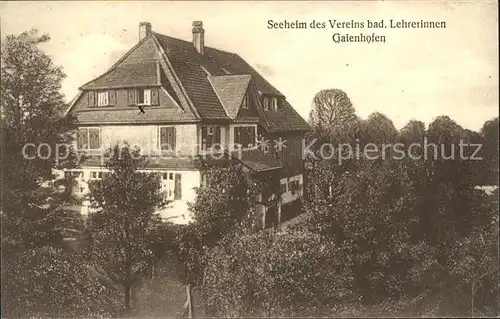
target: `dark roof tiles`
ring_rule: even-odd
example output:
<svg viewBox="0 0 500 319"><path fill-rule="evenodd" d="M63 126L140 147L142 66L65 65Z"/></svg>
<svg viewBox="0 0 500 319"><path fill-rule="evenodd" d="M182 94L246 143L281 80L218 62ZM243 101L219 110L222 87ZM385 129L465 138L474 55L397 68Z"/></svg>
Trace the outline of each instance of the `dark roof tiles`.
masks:
<svg viewBox="0 0 500 319"><path fill-rule="evenodd" d="M80 89L120 88L131 87L151 86L160 85L160 79L158 78L159 70L159 64L153 60L148 62L143 62L127 64L120 64L110 70L106 73L90 82L83 85Z"/></svg>
<svg viewBox="0 0 500 319"><path fill-rule="evenodd" d="M210 78L212 85L229 116L233 119L235 119L242 104L242 101L248 88L249 83L251 79L251 75L225 75L223 76L215 76Z"/></svg>

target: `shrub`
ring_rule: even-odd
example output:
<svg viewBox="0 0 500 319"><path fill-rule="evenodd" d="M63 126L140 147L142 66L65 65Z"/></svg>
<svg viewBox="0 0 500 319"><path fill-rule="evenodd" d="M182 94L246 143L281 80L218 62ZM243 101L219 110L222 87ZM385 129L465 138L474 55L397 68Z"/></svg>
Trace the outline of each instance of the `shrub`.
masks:
<svg viewBox="0 0 500 319"><path fill-rule="evenodd" d="M61 249L49 247L43 247L29 250L9 260L4 260L2 271L2 316L15 317L98 317L115 315L119 310L116 292L101 285L95 276L93 276L83 260L74 254L70 254Z"/></svg>

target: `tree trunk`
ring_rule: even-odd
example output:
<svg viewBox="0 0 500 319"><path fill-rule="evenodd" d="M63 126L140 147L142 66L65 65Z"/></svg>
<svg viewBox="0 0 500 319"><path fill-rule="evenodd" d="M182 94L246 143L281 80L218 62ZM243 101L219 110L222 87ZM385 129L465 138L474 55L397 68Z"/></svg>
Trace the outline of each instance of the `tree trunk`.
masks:
<svg viewBox="0 0 500 319"><path fill-rule="evenodd" d="M127 283L128 284L124 284L124 297L125 307L127 311L131 310L131 284Z"/></svg>

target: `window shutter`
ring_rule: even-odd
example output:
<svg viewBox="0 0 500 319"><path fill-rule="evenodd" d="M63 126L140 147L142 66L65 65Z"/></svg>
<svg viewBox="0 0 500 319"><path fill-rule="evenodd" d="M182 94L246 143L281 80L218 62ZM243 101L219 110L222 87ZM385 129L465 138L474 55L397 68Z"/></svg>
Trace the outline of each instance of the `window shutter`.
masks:
<svg viewBox="0 0 500 319"><path fill-rule="evenodd" d="M158 88L155 88L151 89L151 105L155 106L158 105L159 105L159 90Z"/></svg>
<svg viewBox="0 0 500 319"><path fill-rule="evenodd" d="M245 127L246 135L246 145L245 145L247 148L250 143L253 146L255 143L253 136L254 136L254 131L253 127L247 127L246 129Z"/></svg>
<svg viewBox="0 0 500 319"><path fill-rule="evenodd" d="M206 150L208 143L208 130L206 126L202 126L201 131L202 129L201 137L202 135L202 150Z"/></svg>
<svg viewBox="0 0 500 319"><path fill-rule="evenodd" d="M77 149L79 149L79 150L88 148L87 142L87 138L88 130L86 129L78 129L77 132Z"/></svg>
<svg viewBox="0 0 500 319"><path fill-rule="evenodd" d="M160 127L160 149L162 150L167 149L167 146L165 145L167 142L167 127Z"/></svg>
<svg viewBox="0 0 500 319"><path fill-rule="evenodd" d="M128 105L134 105L136 104L135 97L135 89L130 89L127 91L128 99Z"/></svg>
<svg viewBox="0 0 500 319"><path fill-rule="evenodd" d="M96 105L96 92L92 91L90 91L86 94L88 94L88 103L89 107L95 107Z"/></svg>
<svg viewBox="0 0 500 319"><path fill-rule="evenodd" d="M220 126L216 126L215 129L214 144L220 144L221 144L221 128ZM218 148L219 149L222 147L219 145Z"/></svg>
<svg viewBox="0 0 500 319"><path fill-rule="evenodd" d="M116 92L115 90L111 90L108 92L109 98L108 105L112 106L115 105L116 105Z"/></svg>
<svg viewBox="0 0 500 319"><path fill-rule="evenodd" d="M90 150L91 149L99 149L100 147L100 142L99 129L97 128L91 128L93 129L89 129Z"/></svg>
<svg viewBox="0 0 500 319"><path fill-rule="evenodd" d="M171 150L175 150L176 146L176 134L175 127L168 127L167 130L167 139Z"/></svg>
<svg viewBox="0 0 500 319"><path fill-rule="evenodd" d="M182 199L181 174L177 173L175 175L175 183L174 194L174 198L175 200L179 200Z"/></svg>
<svg viewBox="0 0 500 319"><path fill-rule="evenodd" d="M235 127L234 130L234 140L235 144L244 144L242 143L241 142L241 135L240 137L241 128Z"/></svg>

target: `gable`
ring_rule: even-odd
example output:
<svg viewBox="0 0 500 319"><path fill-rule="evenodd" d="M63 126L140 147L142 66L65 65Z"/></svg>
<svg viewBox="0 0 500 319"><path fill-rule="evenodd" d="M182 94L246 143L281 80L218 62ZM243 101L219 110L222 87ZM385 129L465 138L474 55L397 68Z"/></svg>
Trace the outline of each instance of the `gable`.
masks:
<svg viewBox="0 0 500 319"><path fill-rule="evenodd" d="M165 91L166 101L165 109L177 109L183 114L180 118L219 120L248 121L259 121L266 131L302 131L309 130L308 124L291 106L288 102L284 101L283 106L276 112L266 112L262 109L258 93L285 97L238 55L205 46L203 54L198 53L191 42L182 40L152 32L142 40L113 65L107 72L82 86L82 91L67 112L72 111L74 104L79 105L76 109L80 111L88 90L119 89L130 87L161 87ZM245 109L241 106L246 93L256 102L251 104L256 108ZM97 121L98 115L87 115ZM133 121L132 117L126 121Z"/></svg>
<svg viewBox="0 0 500 319"><path fill-rule="evenodd" d="M249 85L242 100L238 113L235 120L242 121L247 121L258 120L259 122L266 121L260 116L258 111L260 107L257 93L253 85ZM249 105L245 108L242 104L246 103Z"/></svg>
<svg viewBox="0 0 500 319"><path fill-rule="evenodd" d="M249 84L251 77L250 75L226 75L222 76L213 76L209 78L212 85L228 115L233 119L235 119L239 112L245 96L248 90Z"/></svg>

